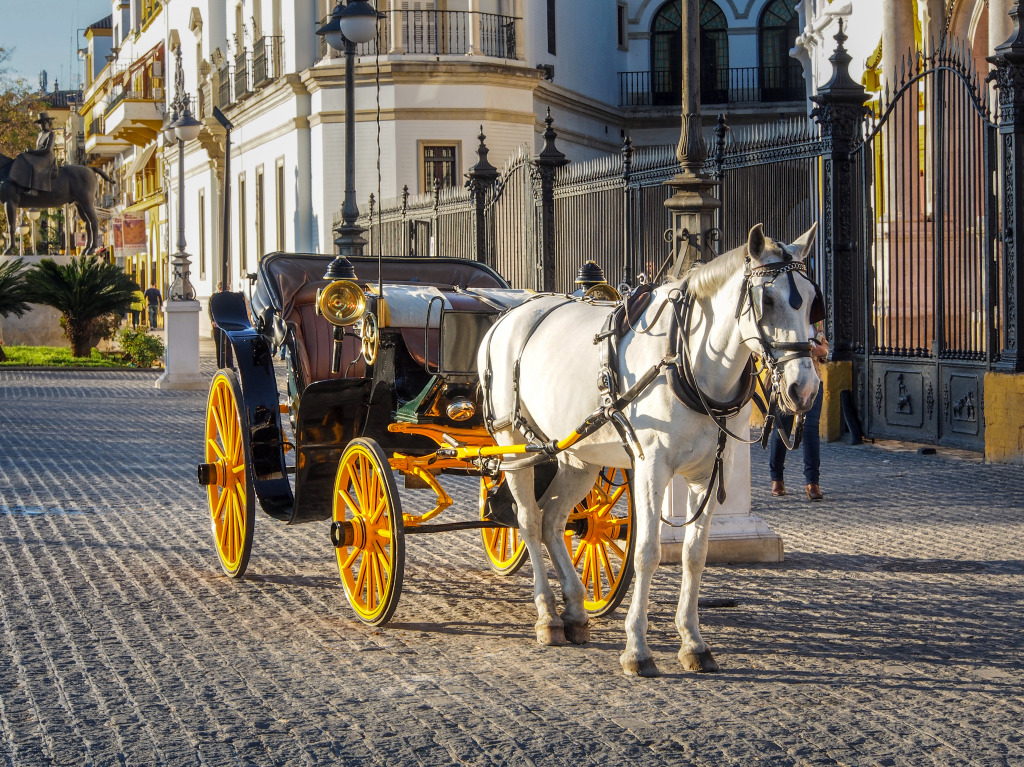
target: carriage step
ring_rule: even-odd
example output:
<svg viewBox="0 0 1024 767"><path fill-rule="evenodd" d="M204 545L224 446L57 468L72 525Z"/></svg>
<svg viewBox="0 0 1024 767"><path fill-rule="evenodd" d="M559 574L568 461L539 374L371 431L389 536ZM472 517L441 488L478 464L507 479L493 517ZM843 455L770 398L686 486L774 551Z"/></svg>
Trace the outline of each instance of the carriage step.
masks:
<svg viewBox="0 0 1024 767"><path fill-rule="evenodd" d="M447 523L439 523L435 524L405 527L404 531L405 535L436 533L470 529L508 528L509 526L495 522L483 520L478 521L471 521Z"/></svg>

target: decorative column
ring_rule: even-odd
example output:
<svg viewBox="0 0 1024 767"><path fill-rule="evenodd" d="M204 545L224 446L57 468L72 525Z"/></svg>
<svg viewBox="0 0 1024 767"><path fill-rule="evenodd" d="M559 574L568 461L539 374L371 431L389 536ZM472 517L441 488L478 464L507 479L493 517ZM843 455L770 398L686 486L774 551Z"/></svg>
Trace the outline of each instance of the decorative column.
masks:
<svg viewBox="0 0 1024 767"><path fill-rule="evenodd" d="M551 292L555 290L555 271L554 202L554 181L557 170L570 162L554 145L557 134L552 128L553 120L548 107L545 120L546 128L543 134L544 145L539 155L535 157L531 170L540 183L540 243L541 267L538 289L543 292Z"/></svg>
<svg viewBox="0 0 1024 767"><path fill-rule="evenodd" d="M1003 208L1002 246L1003 250L1003 293L996 309L1002 304L999 344L999 358L985 378L985 455L987 461L1024 464L1024 416L1019 405L1024 399L1024 354L1021 349L1024 327L1021 311L1024 300L1024 271L1022 267L1020 230L1024 223L1024 36L1019 17L1021 9L1019 1L1010 13L1014 25L1010 38L996 47L996 54L988 59L998 68L994 74L998 90L1000 117L998 127L1001 159L1000 183Z"/></svg>
<svg viewBox="0 0 1024 767"><path fill-rule="evenodd" d="M715 255L709 243L714 239L715 214L720 205L716 192L719 183L702 172L705 158L700 100L699 0L684 0L681 5L681 27L683 32L684 46L682 66L682 118L681 133L676 154L681 166L680 172L666 183L674 192L664 205L670 210L672 237L672 267L668 276L678 278L697 260L710 260Z"/></svg>
<svg viewBox="0 0 1024 767"><path fill-rule="evenodd" d="M849 75L849 65L852 59L843 45L847 38L841 19L835 39L838 45L830 59L833 70L832 77L811 100L817 105L811 114L819 123L824 144L822 190L823 204L822 216L823 242L821 285L826 303L825 332L831 343L831 356L833 360L851 361L855 345L855 307L849 286L854 284L858 235L854 223L854 169L850 154L858 139L866 109L867 91Z"/></svg>
<svg viewBox="0 0 1024 767"><path fill-rule="evenodd" d="M684 0L680 6L684 45L682 75L682 123L677 155L681 165L680 173L667 182L674 194L664 203L671 213L673 260L668 278L678 278L697 260L711 260L716 255L711 244L717 240L716 215L720 205L717 195L718 181L703 173L705 158L700 100L699 4L697 0ZM714 500L707 556L707 562L777 562L783 559L782 539L771 530L763 519L751 514L750 473L750 446L731 440L723 471L727 500L720 507ZM687 528L678 526L696 512L700 502L680 476L672 479L665 501L664 516L673 524L663 524L661 532L661 561L680 562ZM750 418L749 405L733 420L742 435Z"/></svg>
<svg viewBox="0 0 1024 767"><path fill-rule="evenodd" d="M176 46L175 96L171 103L176 119L173 125L177 138L178 177L177 250L173 257L173 281L170 287L168 299L164 303L166 342L165 371L155 382L155 388L178 390L201 390L207 388L207 381L199 371L199 318L200 306L190 281L190 256L186 250L184 219L185 199L184 158L186 140L194 140L199 133L200 123L191 116L189 95L185 92L180 46Z"/></svg>
<svg viewBox="0 0 1024 767"><path fill-rule="evenodd" d="M470 192L474 207L474 256L477 261L494 267L493 259L488 257L487 245L485 211L486 197L488 190L492 188L499 175L498 170L488 162L489 151L484 142L486 138L481 124L478 138L479 144L477 150L478 158L477 163L466 172L467 181L466 185Z"/></svg>

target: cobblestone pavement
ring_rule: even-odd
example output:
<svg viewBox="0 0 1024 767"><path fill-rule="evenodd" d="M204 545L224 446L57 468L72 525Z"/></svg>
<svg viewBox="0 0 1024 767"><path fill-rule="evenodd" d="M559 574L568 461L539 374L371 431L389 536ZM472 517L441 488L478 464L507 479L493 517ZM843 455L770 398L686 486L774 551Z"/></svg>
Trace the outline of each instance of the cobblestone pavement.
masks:
<svg viewBox="0 0 1024 767"><path fill-rule="evenodd" d="M341 587L325 522L289 527L259 515L247 578L235 582L220 574L194 466L199 461L206 394L157 391L150 373L0 371L0 763L82 765L533 764L537 765L700 764L998 765L1024 762L1021 639L1024 585L1024 486L1021 468L983 464L970 454L920 455L901 446L823 446L825 503L813 504L796 495L771 499L764 457L754 456L754 509L783 537L788 555L782 565L709 567L701 594L736 601L735 608L702 609L702 625L723 670L714 676L683 673L674 658L679 643L671 620L679 584L679 567L664 566L655 574L650 635L663 677L643 681L620 673L624 608L593 625L591 645L548 649L535 644L529 568L507 579L488 571L476 531L409 539L404 595L391 625L376 631L355 621ZM457 502L446 521L475 516L475 486L466 480L447 483ZM404 504L423 504L425 494L403 491Z"/></svg>

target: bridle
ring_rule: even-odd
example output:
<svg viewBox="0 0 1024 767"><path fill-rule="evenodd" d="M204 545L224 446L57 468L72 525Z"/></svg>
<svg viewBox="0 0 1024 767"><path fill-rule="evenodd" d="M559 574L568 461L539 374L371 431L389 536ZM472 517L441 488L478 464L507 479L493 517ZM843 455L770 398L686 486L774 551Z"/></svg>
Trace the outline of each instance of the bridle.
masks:
<svg viewBox="0 0 1024 767"><path fill-rule="evenodd" d="M819 287L807 274L806 264L780 243L782 250L793 260L772 262L752 268L749 254L745 257L744 278L735 314L737 321L744 312L749 312L757 332L757 338L761 351L759 356L770 380L770 389L764 393L764 403L765 426L758 440L764 448L778 414L783 365L791 360L812 357L812 341L774 341L765 331L763 321L763 304L757 301L754 295L755 288L769 284L784 275L789 279L789 305L794 309L799 309L803 304L803 297L797 288L795 274L811 283L815 291L810 314L810 321L812 325L824 319L824 301ZM788 450L794 450L800 445L805 414L795 414L793 428L789 439L780 429L779 434ZM755 285L753 281L756 276L763 279Z"/></svg>

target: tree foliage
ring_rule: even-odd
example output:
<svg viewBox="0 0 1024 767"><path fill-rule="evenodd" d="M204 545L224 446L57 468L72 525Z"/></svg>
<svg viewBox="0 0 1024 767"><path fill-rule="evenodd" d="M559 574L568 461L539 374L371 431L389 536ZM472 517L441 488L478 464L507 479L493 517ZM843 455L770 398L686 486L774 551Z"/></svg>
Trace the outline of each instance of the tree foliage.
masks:
<svg viewBox="0 0 1024 767"><path fill-rule="evenodd" d="M44 259L25 274L29 302L55 307L62 314L65 335L71 343L74 356L88 356L96 320L108 314L123 315L128 311L139 286L117 266L93 256L84 255L73 259L67 264L58 264L52 259Z"/></svg>
<svg viewBox="0 0 1024 767"><path fill-rule="evenodd" d="M12 314L19 317L29 310L27 289L22 270L23 260L19 258L4 262L0 260L0 317L6 317Z"/></svg>

